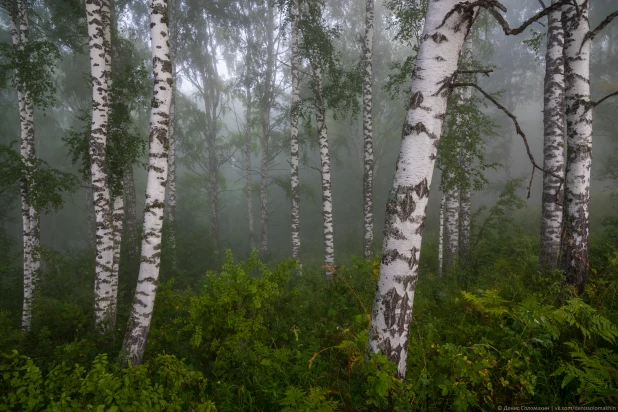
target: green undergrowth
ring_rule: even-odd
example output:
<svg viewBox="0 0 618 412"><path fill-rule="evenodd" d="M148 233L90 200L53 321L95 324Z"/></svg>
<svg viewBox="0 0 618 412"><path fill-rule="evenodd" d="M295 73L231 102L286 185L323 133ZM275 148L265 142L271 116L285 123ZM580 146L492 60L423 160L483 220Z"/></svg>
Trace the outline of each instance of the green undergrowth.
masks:
<svg viewBox="0 0 618 412"><path fill-rule="evenodd" d="M379 271L379 259L350 258L351 263L337 268L333 283L325 282L322 269L303 268L302 275L290 260L264 264L254 255L245 261L235 261L230 251L220 270L198 278L179 271L174 278L160 284L144 364L136 367L121 368L117 360L132 291L128 289L121 295L117 334L103 337L95 333L91 321L87 256L54 256L54 264L48 266L35 310L33 328L27 335L18 331L18 304L0 312L0 352L6 353L0 358L0 410L195 411L389 411L496 410L499 406L534 405L618 405L618 296L618 252L608 238L594 240L591 246L591 271L585 294L579 297L560 271L537 272L538 242L513 225L506 230L488 230L475 245L468 264L437 277L433 246L425 245L410 328L407 379L402 382L392 377L396 368L382 356L365 359L368 319Z"/></svg>

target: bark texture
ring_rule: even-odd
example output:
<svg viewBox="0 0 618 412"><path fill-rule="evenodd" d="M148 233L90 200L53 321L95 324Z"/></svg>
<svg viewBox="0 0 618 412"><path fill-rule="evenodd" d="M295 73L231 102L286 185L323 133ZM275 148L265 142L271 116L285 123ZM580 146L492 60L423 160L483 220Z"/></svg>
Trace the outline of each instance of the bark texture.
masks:
<svg viewBox="0 0 618 412"><path fill-rule="evenodd" d="M298 19L300 18L298 0L293 0L292 11L291 34L291 56L292 96L290 116L291 116L290 128L291 132L290 157L291 173L291 187L292 215L291 219L292 237L292 257L300 266L300 198L299 175L299 156L298 127L299 119L298 106L300 102L300 76L299 67L300 63L299 52L299 40Z"/></svg>
<svg viewBox="0 0 618 412"><path fill-rule="evenodd" d="M170 59L172 63L172 73L174 84L172 87L172 93L170 107L169 128L168 133L169 139L168 161L167 206L168 210L167 214L170 254L171 264L172 268L176 268L176 201L177 197L176 192L176 157L177 141L175 109L176 107L176 78L177 74L175 61L177 46L176 0L168 0L168 17L170 48Z"/></svg>
<svg viewBox="0 0 618 412"><path fill-rule="evenodd" d="M94 305L95 323L100 324L111 315L112 291L113 238L112 216L106 164L106 145L110 103L109 98L109 89L111 58L108 34L109 16L109 7L106 0L86 0L86 7L89 43L92 91L92 120L89 147L89 152L91 168L91 181L96 221L96 228L95 298Z"/></svg>
<svg viewBox="0 0 618 412"><path fill-rule="evenodd" d="M548 16L547 50L546 55L546 70L544 82L544 145L543 152L544 156L543 169L564 177L565 118L565 107L564 50L564 32L561 20L562 12L558 10ZM548 173L543 173L543 180L541 238L539 260L539 270L557 269L558 265L563 211L561 202L558 198L561 184L559 179Z"/></svg>
<svg viewBox="0 0 618 412"><path fill-rule="evenodd" d="M128 243L128 255L132 262L138 256L138 248L137 244L138 234L135 187L133 173L133 165L126 165L123 175L123 189L125 198L124 201L125 225L126 233L125 238Z"/></svg>
<svg viewBox="0 0 618 412"><path fill-rule="evenodd" d="M364 144L364 159L363 192L364 228L364 243L363 254L366 260L372 256L373 232L373 172L374 164L373 141L372 108L373 75L372 70L372 65L374 18L374 4L373 0L366 0L366 11L365 34L363 46L364 79L363 86L363 122Z"/></svg>
<svg viewBox="0 0 618 412"><path fill-rule="evenodd" d="M573 5L565 5L562 19L565 32L565 70L566 90L565 94L567 131L567 162L565 178L565 189L561 266L567 275L567 281L578 288L582 293L587 279L589 263L588 252L591 155L592 147L592 105L590 97L589 67L591 41L585 37L589 30L589 0L576 0L577 8Z"/></svg>
<svg viewBox="0 0 618 412"><path fill-rule="evenodd" d="M445 218L445 243L444 264L444 268L447 272L457 265L458 260L459 242L459 222L460 200L460 191L458 186L449 189L446 193Z"/></svg>
<svg viewBox="0 0 618 412"><path fill-rule="evenodd" d="M459 260L462 265L467 264L470 251L471 210L471 167L472 163L471 154L467 148L467 136L463 137L461 147L461 154L460 158L464 175L464 184L460 187L459 212L459 225L458 244ZM466 87L462 94L462 98L464 105L471 97L471 87ZM471 43L468 38L465 45L465 51L471 52Z"/></svg>
<svg viewBox="0 0 618 412"><path fill-rule="evenodd" d="M112 328L115 328L116 324L117 305L118 297L119 272L121 251L123 227L124 215L124 200L122 194L114 197L113 214L113 238L114 242L112 275L111 280L111 286L112 290L111 295L111 300L109 321Z"/></svg>
<svg viewBox="0 0 618 412"><path fill-rule="evenodd" d="M144 214L140 269L137 286L123 346L125 359L136 365L142 362L153 311L160 267L162 226L164 213L165 191L167 180L167 160L169 116L173 86L172 69L169 52L167 4L167 0L152 0L150 4L151 27L150 31L154 80L154 91L151 106L151 130L149 138L149 161Z"/></svg>
<svg viewBox="0 0 618 412"><path fill-rule="evenodd" d="M324 235L324 258L325 276L328 281L332 281L334 276L334 238L333 215L330 160L328 138L328 134L325 116L325 103L323 97L323 88L322 67L320 62L312 62L314 81L314 89L316 109L316 119L318 130L321 167L322 193L323 237Z"/></svg>
<svg viewBox="0 0 618 412"><path fill-rule="evenodd" d="M459 57L465 38L475 14L475 8L464 9L459 12L448 14L461 1L457 0L429 1L414 72L409 103L402 134L403 136L392 189L387 202L386 217L380 275L372 311L368 337L367 354L382 352L397 365L397 377L405 379L409 329L418 271L419 256L426 215L426 209L437 149L445 117L447 101L450 92L448 86L456 71Z"/></svg>

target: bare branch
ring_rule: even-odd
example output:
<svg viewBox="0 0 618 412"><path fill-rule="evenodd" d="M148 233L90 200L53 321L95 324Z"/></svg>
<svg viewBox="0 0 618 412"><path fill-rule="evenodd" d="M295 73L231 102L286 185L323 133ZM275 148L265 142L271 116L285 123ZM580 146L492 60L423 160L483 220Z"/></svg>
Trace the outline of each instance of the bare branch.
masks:
<svg viewBox="0 0 618 412"><path fill-rule="evenodd" d="M618 95L618 91L616 91L614 92L609 94L598 101L597 102L593 102L591 106L596 107L609 98L614 96Z"/></svg>
<svg viewBox="0 0 618 412"><path fill-rule="evenodd" d="M562 181L564 178L551 171L545 170L536 163L529 146L526 135L525 135L518 122L516 117L507 109L481 88L481 87L474 83L453 83L450 88L463 87L473 87L480 91L481 93L497 107L504 112L507 116L511 118L515 126L516 132L518 134L522 137L528 156L533 167L530 183L528 187L528 198L530 198L530 194L532 182L534 175L534 170L537 169L554 177Z"/></svg>
<svg viewBox="0 0 618 412"><path fill-rule="evenodd" d="M494 70L493 69L489 69L485 70L479 69L481 70L457 70L457 74L475 74L479 73L483 74L488 77L491 72L492 74Z"/></svg>
<svg viewBox="0 0 618 412"><path fill-rule="evenodd" d="M565 4L570 3L571 0L561 0L549 6L527 20L519 27L511 29L508 23L505 19L495 8L494 0L480 0L476 3L485 3L479 6L485 7L488 11L497 21L506 35L516 35L522 33L528 26L563 6Z"/></svg>
<svg viewBox="0 0 618 412"><path fill-rule="evenodd" d="M583 41L584 44L588 39L592 41L599 33L601 31L616 17L618 16L618 10L609 15L593 30L587 33Z"/></svg>

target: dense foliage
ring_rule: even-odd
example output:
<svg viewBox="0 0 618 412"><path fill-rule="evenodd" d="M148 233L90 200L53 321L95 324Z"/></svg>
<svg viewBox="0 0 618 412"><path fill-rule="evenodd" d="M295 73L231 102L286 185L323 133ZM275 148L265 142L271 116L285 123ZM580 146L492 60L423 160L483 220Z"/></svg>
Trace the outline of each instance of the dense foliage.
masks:
<svg viewBox="0 0 618 412"><path fill-rule="evenodd" d="M185 272L167 272L159 291L144 365L121 368L116 360L123 327L115 337L104 338L94 333L90 312L90 279L94 275L84 254L65 255L47 251L48 268L44 275L31 332L22 336L18 329L19 303L9 298L18 295L19 275L8 267L2 267L2 280L7 287L0 296L6 309L0 316L2 330L0 372L0 410L188 410L251 411L274 410L299 411L372 410L491 410L501 405L547 404L558 405L614 405L618 399L617 309L618 255L609 238L595 239L593 250L594 268L583 298L566 282L562 272L537 273L537 243L498 204L495 211L478 213L476 228L484 228L468 268L458 268L439 280L435 274L435 247L428 243L423 251L422 267L412 321L407 381L402 382L392 377L394 366L378 355L365 363L368 312L379 270L379 261L356 258L337 268L335 282L327 285L319 268L304 268L301 277L290 260L266 265L253 254L246 262L235 262L230 251L221 270L197 278ZM125 291L120 305L119 326L127 319L131 291Z"/></svg>

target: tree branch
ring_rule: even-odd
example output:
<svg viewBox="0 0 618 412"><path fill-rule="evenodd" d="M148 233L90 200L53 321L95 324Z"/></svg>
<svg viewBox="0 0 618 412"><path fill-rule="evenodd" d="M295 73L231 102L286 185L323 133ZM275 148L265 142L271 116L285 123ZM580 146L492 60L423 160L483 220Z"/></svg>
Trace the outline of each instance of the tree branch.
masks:
<svg viewBox="0 0 618 412"><path fill-rule="evenodd" d="M609 15L593 30L587 33L582 43L584 43L588 39L592 41L599 33L601 31L616 17L618 16L618 10Z"/></svg>
<svg viewBox="0 0 618 412"><path fill-rule="evenodd" d="M614 92L609 94L598 101L597 102L593 102L591 106L596 107L609 98L614 96L618 95L618 91L616 91Z"/></svg>
<svg viewBox="0 0 618 412"><path fill-rule="evenodd" d="M533 168L529 185L527 198L530 198L532 181L534 177L534 170L538 169L562 181L564 178L551 171L545 170L536 163L529 146L526 135L525 135L518 122L516 117L507 109L475 83L453 83L450 88L463 87L474 87L479 91L498 108L504 112L507 116L511 118L515 126L516 132L518 134L522 137L527 153Z"/></svg>
<svg viewBox="0 0 618 412"><path fill-rule="evenodd" d="M494 70L492 69L481 70L483 69L479 70L457 70L457 74L474 74L481 73L488 77L491 72L492 74Z"/></svg>
<svg viewBox="0 0 618 412"><path fill-rule="evenodd" d="M495 9L497 1L493 0L479 0L480 6L486 8L490 14L494 17L503 29L504 33L507 35L516 35L522 33L528 26L563 6L565 4L570 3L571 0L562 0L552 4L527 20L519 27L511 29L508 23L502 15ZM500 10L505 11L505 9L498 7Z"/></svg>

